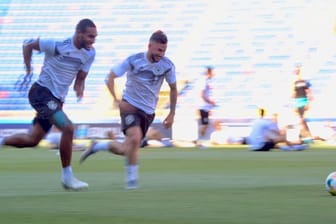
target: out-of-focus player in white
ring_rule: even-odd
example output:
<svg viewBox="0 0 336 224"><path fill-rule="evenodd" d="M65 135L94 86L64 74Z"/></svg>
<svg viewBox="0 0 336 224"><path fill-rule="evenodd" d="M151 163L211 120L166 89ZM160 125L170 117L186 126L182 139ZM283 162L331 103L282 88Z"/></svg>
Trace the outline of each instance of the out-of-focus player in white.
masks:
<svg viewBox="0 0 336 224"><path fill-rule="evenodd" d="M251 132L247 138L247 142L249 146L251 151L270 151L271 149L278 148L281 143L286 144L280 149L287 150L303 150L309 147L307 144L302 144L302 141L288 141L286 137L286 133L280 130L277 123L277 117L269 118L265 118L265 109L261 108L259 111L259 118L254 120L251 127Z"/></svg>

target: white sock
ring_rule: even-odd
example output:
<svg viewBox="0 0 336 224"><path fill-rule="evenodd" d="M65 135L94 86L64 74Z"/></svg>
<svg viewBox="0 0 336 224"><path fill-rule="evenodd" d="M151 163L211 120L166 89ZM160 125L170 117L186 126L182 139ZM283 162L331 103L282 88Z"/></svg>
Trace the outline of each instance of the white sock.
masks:
<svg viewBox="0 0 336 224"><path fill-rule="evenodd" d="M133 181L138 179L138 165L127 165L126 168L127 172L127 176L126 177L127 181Z"/></svg>
<svg viewBox="0 0 336 224"><path fill-rule="evenodd" d="M94 152L101 151L107 151L109 150L109 146L110 142L108 141L104 141L102 142L98 142L94 145L92 149Z"/></svg>
<svg viewBox="0 0 336 224"><path fill-rule="evenodd" d="M65 166L62 170L62 178L63 180L68 179L73 177L72 167L70 166L66 167Z"/></svg>

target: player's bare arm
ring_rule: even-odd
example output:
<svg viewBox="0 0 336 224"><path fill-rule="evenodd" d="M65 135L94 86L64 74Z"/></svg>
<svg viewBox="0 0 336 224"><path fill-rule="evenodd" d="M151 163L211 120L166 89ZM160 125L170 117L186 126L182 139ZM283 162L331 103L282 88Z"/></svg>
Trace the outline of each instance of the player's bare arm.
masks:
<svg viewBox="0 0 336 224"><path fill-rule="evenodd" d="M32 56L33 50L41 51L40 50L39 43L39 39L34 39L36 40L31 40L24 43L23 46L23 57L26 70L26 74L30 74L32 72L31 63Z"/></svg>
<svg viewBox="0 0 336 224"><path fill-rule="evenodd" d="M312 91L309 87L306 91L307 95L307 97L310 103L313 99L312 94Z"/></svg>
<svg viewBox="0 0 336 224"><path fill-rule="evenodd" d="M115 81L114 81L117 77L115 73L111 71L108 76L108 80L107 78L106 83L108 89L112 96L115 102L119 102L119 99L117 99L115 91Z"/></svg>
<svg viewBox="0 0 336 224"><path fill-rule="evenodd" d="M74 90L76 93L77 98L80 99L82 98L84 94L85 84L85 80L87 76L88 73L83 71L79 71L76 77L74 85Z"/></svg>
<svg viewBox="0 0 336 224"><path fill-rule="evenodd" d="M170 128L172 125L174 121L175 112L177 100L177 87L176 83L172 83L174 84L169 84L170 90L170 111L165 120L164 119L164 124L165 128Z"/></svg>

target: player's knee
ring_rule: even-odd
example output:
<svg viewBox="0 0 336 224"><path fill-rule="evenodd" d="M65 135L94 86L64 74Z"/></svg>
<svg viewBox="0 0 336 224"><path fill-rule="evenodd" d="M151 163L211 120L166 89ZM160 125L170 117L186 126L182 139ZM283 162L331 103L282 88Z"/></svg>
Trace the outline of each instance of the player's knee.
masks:
<svg viewBox="0 0 336 224"><path fill-rule="evenodd" d="M41 141L32 141L30 147L36 147L39 143Z"/></svg>
<svg viewBox="0 0 336 224"><path fill-rule="evenodd" d="M29 135L27 139L26 139L24 144L21 144L15 145L19 148L31 147L35 147L40 143L41 139L41 138L36 137Z"/></svg>
<svg viewBox="0 0 336 224"><path fill-rule="evenodd" d="M73 124L64 112L60 110L61 111L58 111L52 115L52 120L54 125L63 132L63 130L69 132L67 131L73 132L74 130Z"/></svg>
<svg viewBox="0 0 336 224"><path fill-rule="evenodd" d="M68 123L67 125L62 127L61 131L63 135L73 135L74 133L74 129L75 131L74 125L72 123Z"/></svg>
<svg viewBox="0 0 336 224"><path fill-rule="evenodd" d="M131 135L133 136L129 136L127 140L128 140L128 144L129 144L133 147L135 147L133 148L137 147L141 145L141 137L136 135Z"/></svg>

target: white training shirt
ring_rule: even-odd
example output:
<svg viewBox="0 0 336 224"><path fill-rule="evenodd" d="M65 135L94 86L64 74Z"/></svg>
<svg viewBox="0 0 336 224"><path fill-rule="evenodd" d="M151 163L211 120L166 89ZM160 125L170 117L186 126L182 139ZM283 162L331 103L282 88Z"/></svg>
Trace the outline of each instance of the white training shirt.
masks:
<svg viewBox="0 0 336 224"><path fill-rule="evenodd" d="M148 114L153 114L155 111L160 91L164 78L168 84L176 83L176 78L175 67L173 63L166 57L164 57L158 62L153 63L148 60L145 52L141 52L130 56L123 61L119 64L110 69L119 77L126 73L127 77L125 88L123 94L123 98L132 105L143 111Z"/></svg>
<svg viewBox="0 0 336 224"><path fill-rule="evenodd" d="M257 119L252 123L250 135L249 135L247 140L250 147L253 150L259 149L263 147L266 141L274 135L274 131L278 131L279 130L277 124L272 121L268 119L258 118L260 119Z"/></svg>
<svg viewBox="0 0 336 224"><path fill-rule="evenodd" d="M204 97L207 99L213 100L214 96L214 89L215 79L213 78L206 78L202 81L204 82L203 85ZM207 111L209 111L213 109L214 107L215 106L211 104L206 101L202 98L202 101L200 109Z"/></svg>
<svg viewBox="0 0 336 224"><path fill-rule="evenodd" d="M75 46L73 42L73 38L69 38L62 41L58 41L51 39L39 39L40 51L45 53L44 61L42 69L37 82L40 85L48 88L54 96L64 102L66 96L68 92L69 88L79 71L89 72L91 66L94 60L95 56L95 50L93 47L89 50L83 48L79 49Z"/></svg>

